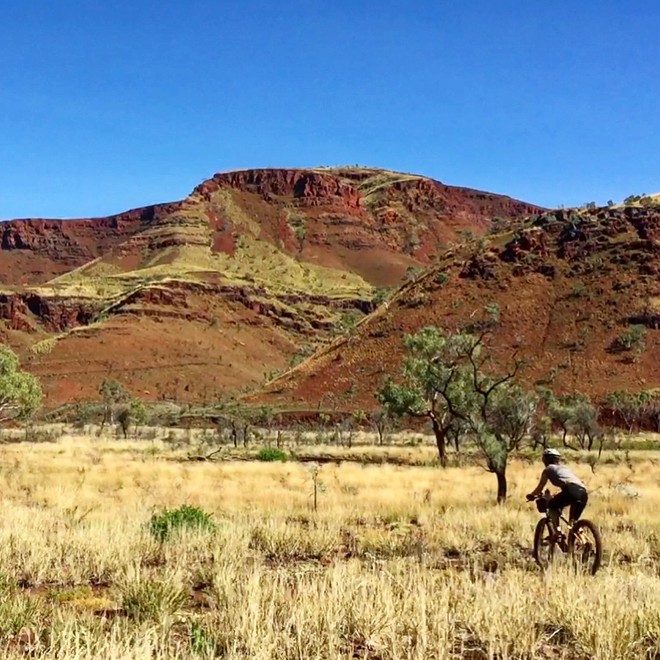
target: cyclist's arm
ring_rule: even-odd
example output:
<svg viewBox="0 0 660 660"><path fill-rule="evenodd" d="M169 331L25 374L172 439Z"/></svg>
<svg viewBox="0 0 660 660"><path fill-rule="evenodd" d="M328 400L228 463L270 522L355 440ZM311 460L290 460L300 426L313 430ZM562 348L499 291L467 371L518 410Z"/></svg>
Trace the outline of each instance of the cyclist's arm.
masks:
<svg viewBox="0 0 660 660"><path fill-rule="evenodd" d="M541 478L537 486L529 495L532 496L538 496L542 491L548 480L545 470L542 474Z"/></svg>

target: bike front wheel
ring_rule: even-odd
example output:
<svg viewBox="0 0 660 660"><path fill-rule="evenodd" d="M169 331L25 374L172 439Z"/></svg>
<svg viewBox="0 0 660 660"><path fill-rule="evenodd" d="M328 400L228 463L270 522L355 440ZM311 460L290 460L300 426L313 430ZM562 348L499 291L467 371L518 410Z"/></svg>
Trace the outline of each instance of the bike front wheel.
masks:
<svg viewBox="0 0 660 660"><path fill-rule="evenodd" d="M569 554L572 558L574 567L581 572L593 575L596 573L602 562L602 543L600 533L597 527L590 520L580 520L573 525L568 537L568 550Z"/></svg>
<svg viewBox="0 0 660 660"><path fill-rule="evenodd" d="M555 542L553 539L553 532L551 523L548 518L541 518L537 524L534 536L534 540L533 555L536 562L542 569L547 570L552 563L555 549Z"/></svg>

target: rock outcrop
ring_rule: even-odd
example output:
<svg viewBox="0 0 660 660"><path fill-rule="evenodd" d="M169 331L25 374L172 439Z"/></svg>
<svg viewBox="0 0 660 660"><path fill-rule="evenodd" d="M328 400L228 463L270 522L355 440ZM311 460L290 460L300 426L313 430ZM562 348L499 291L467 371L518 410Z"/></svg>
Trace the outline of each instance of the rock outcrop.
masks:
<svg viewBox="0 0 660 660"><path fill-rule="evenodd" d="M48 332L59 333L83 325L91 323L100 310L101 305L85 299L41 296L35 293L22 293L20 294L0 294L0 319L4 320L8 328L20 331L34 332L39 328Z"/></svg>

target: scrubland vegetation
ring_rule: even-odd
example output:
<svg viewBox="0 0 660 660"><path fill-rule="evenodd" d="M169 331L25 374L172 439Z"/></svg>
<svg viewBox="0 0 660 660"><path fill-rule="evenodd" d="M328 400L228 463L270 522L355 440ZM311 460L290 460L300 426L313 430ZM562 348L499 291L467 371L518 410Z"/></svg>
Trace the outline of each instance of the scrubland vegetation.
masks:
<svg viewBox="0 0 660 660"><path fill-rule="evenodd" d="M293 446L293 433L280 440L283 457L301 454L350 458L383 456L382 466L353 461L325 464L273 460L258 448L223 447L213 460L189 460L208 453L204 433L169 432L145 441L75 435L38 443L18 442L7 434L0 450L0 485L3 493L0 523L0 655L7 658L503 658L657 658L660 653L660 540L658 466L660 454L650 451L604 452L594 469L580 451L570 458L592 493L587 515L601 526L606 550L603 570L595 577L576 575L561 561L545 576L531 559L532 534L538 514L523 498L538 477L539 462L510 460L508 504L495 508L490 474L451 452L446 470L438 469L434 439L425 436L419 446L410 435L395 435L385 447L361 444L376 437L357 436L351 449L332 446ZM261 454L261 461L231 460Z"/></svg>
<svg viewBox="0 0 660 660"><path fill-rule="evenodd" d="M524 388L517 380L517 359L496 377L485 336L499 317L499 307L489 304L486 317L453 334L431 327L405 338L407 355L400 373L392 375L375 394L382 406L376 411L316 410L313 426L286 426L282 413L229 398L201 410L146 405L113 378L101 382L98 402L78 403L51 414L76 426L34 427L31 421L41 402L41 389L6 348L0 356L0 418L28 425L3 432L0 448L0 656L8 658L239 658L288 659L328 658L615 659L660 658L660 539L657 435L633 436L633 429L657 418L658 392L614 392L606 400L611 415L626 423L627 435L601 426L598 408L580 392L556 396L548 387ZM603 567L595 577L577 572L561 555L546 574L534 564L530 545L538 513L523 497L539 480L541 447L561 445L592 493L586 516L600 526L605 548ZM419 419L418 432L399 432L395 424L414 425ZM146 427L160 415L171 428Z"/></svg>

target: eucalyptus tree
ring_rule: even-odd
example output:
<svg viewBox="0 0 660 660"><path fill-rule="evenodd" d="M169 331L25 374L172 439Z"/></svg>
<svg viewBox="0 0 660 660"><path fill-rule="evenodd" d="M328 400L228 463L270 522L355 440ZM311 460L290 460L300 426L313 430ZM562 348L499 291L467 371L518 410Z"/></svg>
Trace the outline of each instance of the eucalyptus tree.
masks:
<svg viewBox="0 0 660 660"><path fill-rule="evenodd" d="M502 374L501 366L496 365L486 345L487 331L477 334L462 332L447 332L437 327L428 327L404 338L407 355L398 379L389 378L376 397L391 414L399 416L426 417L431 421L441 465L447 465L447 445L452 441L458 451L467 438L474 442L485 463L485 468L497 477L497 502L504 503L507 493L506 471L509 455L518 449L531 430L537 407L537 397L515 381L521 363L513 357L511 368Z"/></svg>

